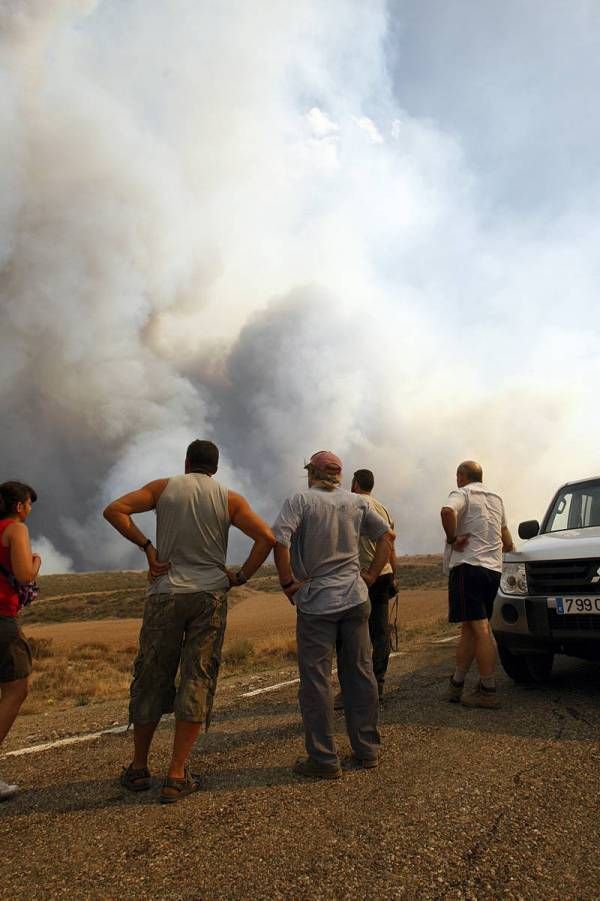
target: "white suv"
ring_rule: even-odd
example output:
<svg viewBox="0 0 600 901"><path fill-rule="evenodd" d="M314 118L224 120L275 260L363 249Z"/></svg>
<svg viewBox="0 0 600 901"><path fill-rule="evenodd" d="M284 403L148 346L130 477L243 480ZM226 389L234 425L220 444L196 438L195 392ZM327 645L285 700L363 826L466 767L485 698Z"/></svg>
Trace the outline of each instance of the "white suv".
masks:
<svg viewBox="0 0 600 901"><path fill-rule="evenodd" d="M500 659L507 674L518 682L542 681L550 675L555 652L600 661L600 477L566 484L558 490L541 524L534 520L519 524L519 536L528 541L521 551L505 554L501 584L495 601L491 624L496 638Z"/></svg>

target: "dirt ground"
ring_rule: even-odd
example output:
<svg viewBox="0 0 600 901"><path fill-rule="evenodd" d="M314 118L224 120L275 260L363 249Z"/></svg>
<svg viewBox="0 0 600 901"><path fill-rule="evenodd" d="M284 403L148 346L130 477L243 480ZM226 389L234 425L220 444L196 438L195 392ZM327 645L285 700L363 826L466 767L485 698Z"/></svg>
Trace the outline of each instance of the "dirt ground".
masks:
<svg viewBox="0 0 600 901"><path fill-rule="evenodd" d="M235 601L229 612L225 643L232 642L245 638L252 641L292 635L295 628L295 609L281 593L247 591ZM127 619L110 619L48 624L26 624L24 628L25 633L34 637L51 638L56 647L64 648L89 642L101 642L116 648L131 646L137 641L140 625L139 618ZM439 589L403 591L400 596L399 621L401 629L414 628L422 625L435 623L445 616L447 610L446 591Z"/></svg>
<svg viewBox="0 0 600 901"><path fill-rule="evenodd" d="M143 899L471 899L597 899L600 895L600 859L598 855L600 768L600 666L561 660L548 687L522 689L501 675L498 686L504 707L496 711L471 710L444 702L445 683L452 664L453 646L414 637L391 662L381 719L382 755L379 769L345 774L338 782L318 783L295 777L289 768L304 746L295 682L295 669L227 679L220 683L212 728L193 755L192 768L205 776L204 790L170 808L157 804L160 777L167 763L173 727L169 718L158 729L151 763L155 782L150 791L132 796L119 786L118 773L131 754L131 735L110 733L84 743L38 748L38 743L125 722L125 703L113 702L19 718L4 750L34 752L0 758L1 777L22 784L18 797L0 806L0 841L7 850L2 867L2 898ZM342 754L349 751L342 716L336 719L336 734Z"/></svg>
<svg viewBox="0 0 600 901"><path fill-rule="evenodd" d="M19 796L0 806L0 842L11 851L3 859L0 897L19 899L276 899L455 899L459 901L599 899L600 861L598 854L600 771L600 666L560 657L548 685L521 688L499 673L500 711L473 710L445 702L444 692L453 663L455 630L439 625L447 604L444 590L403 591L400 609L401 653L391 658L380 722L383 755L378 769L346 773L340 781L320 783L294 776L290 766L303 751L303 731L297 703L297 669L290 663L266 670L226 675L220 680L210 732L200 740L192 756L192 769L204 776L203 790L170 808L157 803L161 776L167 764L172 739L173 719L166 716L157 731L151 761L154 782L149 792L132 795L119 786L118 773L131 756L126 700L110 700L19 717L1 750L0 777L21 784ZM245 590L231 607L227 641L291 635L295 610L279 594ZM114 647L135 644L139 619L26 626L29 634L50 637L62 648L99 640ZM350 751L341 713L336 719L336 739L342 756Z"/></svg>

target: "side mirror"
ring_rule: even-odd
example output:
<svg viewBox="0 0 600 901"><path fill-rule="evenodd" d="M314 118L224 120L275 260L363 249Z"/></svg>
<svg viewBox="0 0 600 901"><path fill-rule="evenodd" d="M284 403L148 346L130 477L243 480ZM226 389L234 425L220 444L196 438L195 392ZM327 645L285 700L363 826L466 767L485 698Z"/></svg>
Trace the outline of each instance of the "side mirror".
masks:
<svg viewBox="0 0 600 901"><path fill-rule="evenodd" d="M523 539L529 539L538 535L540 527L538 520L528 520L530 521L525 521L519 524L518 531L519 537Z"/></svg>

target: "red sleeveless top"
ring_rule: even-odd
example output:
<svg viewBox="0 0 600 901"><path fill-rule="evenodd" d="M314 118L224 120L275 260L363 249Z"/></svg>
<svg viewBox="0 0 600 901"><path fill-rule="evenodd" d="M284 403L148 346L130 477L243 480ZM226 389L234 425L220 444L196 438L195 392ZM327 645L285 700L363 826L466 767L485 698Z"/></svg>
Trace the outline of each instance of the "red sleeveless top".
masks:
<svg viewBox="0 0 600 901"><path fill-rule="evenodd" d="M12 588L4 575L0 571L0 616L16 616L19 606L18 596L16 591ZM10 548L2 546L2 538L5 528L15 521L11 519L2 519L0 522L0 562L4 568L12 572L10 557Z"/></svg>

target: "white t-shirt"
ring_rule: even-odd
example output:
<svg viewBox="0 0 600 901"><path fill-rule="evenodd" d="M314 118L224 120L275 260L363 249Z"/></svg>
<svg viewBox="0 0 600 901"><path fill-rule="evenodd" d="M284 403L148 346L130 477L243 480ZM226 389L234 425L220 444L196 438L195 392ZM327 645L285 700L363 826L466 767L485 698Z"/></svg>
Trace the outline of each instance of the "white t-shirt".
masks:
<svg viewBox="0 0 600 901"><path fill-rule="evenodd" d="M501 530L506 524L504 506L501 497L481 483L474 482L451 492L444 506L453 509L457 515L457 535L469 534L469 541L463 551L455 551L452 545L445 545L445 556L449 569L464 563L502 572L502 543Z"/></svg>

